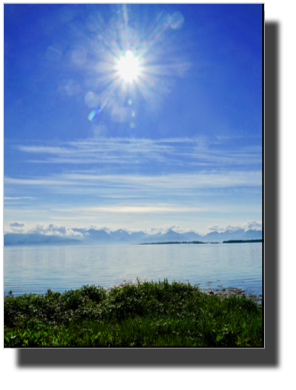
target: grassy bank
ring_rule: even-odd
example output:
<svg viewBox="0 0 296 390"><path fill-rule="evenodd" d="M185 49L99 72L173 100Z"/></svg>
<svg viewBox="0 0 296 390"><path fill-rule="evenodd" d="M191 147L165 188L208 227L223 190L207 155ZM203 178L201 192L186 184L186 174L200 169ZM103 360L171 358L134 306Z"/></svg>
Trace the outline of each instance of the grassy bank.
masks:
<svg viewBox="0 0 296 390"><path fill-rule="evenodd" d="M62 294L48 291L46 295L26 294L18 297L6 296L4 304L5 328L4 347L199 347L263 347L262 308L252 300L243 296L230 296L222 299L218 296L202 293L197 286L175 282L169 284L167 280L163 282L147 282L113 288L108 294L101 286L85 286L80 289L67 291Z"/></svg>

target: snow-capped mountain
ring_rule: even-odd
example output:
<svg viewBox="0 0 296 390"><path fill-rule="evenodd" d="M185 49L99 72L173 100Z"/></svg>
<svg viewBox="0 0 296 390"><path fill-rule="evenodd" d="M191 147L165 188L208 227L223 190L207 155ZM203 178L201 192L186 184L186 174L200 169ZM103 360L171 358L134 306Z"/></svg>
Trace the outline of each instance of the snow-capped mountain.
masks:
<svg viewBox="0 0 296 390"><path fill-rule="evenodd" d="M114 231L108 232L104 229L82 229L74 228L73 231L81 234L80 239L74 238L51 235L37 234L31 234L9 233L4 235L4 245L52 245L75 244L133 244L148 243L171 242L188 242L192 241L213 242L219 242L231 240L239 240L262 239L262 230L252 230L244 231L243 229L229 230L222 232L213 231L203 236L193 232L178 233L171 229L164 233L150 234L141 231L129 233L128 231L121 229Z"/></svg>

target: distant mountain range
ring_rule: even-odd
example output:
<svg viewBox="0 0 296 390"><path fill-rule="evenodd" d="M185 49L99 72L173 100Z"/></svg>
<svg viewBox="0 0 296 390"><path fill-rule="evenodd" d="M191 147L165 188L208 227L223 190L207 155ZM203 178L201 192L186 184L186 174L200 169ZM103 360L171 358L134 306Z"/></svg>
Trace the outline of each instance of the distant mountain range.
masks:
<svg viewBox="0 0 296 390"><path fill-rule="evenodd" d="M52 235L32 234L8 233L4 235L4 246L31 245L58 245L81 244L132 244L166 242L188 242L192 241L215 242L220 242L228 240L241 240L262 239L262 230L252 230L244 231L242 228L234 231L228 230L221 233L215 231L203 236L194 232L178 233L171 229L165 233L160 233L152 235L142 231L129 233L126 231L121 229L109 233L103 229L98 230L94 229L80 229L76 228L72 230L81 233L83 237L79 239L75 238L71 238Z"/></svg>
<svg viewBox="0 0 296 390"><path fill-rule="evenodd" d="M65 238L63 237L51 235L35 234L25 234L13 233L9 233L4 235L4 246L21 246L26 245L24 246L31 245L71 245L77 243L81 243L81 241L76 239Z"/></svg>

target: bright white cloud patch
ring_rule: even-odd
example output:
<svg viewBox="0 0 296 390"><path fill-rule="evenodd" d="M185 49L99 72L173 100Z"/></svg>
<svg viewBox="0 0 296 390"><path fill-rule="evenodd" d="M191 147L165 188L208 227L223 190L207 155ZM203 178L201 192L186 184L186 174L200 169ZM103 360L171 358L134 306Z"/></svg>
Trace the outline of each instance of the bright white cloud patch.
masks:
<svg viewBox="0 0 296 390"><path fill-rule="evenodd" d="M69 237L73 236L74 237L82 237L81 233L73 231L71 228L67 228L66 226L59 226L51 224L47 226L38 224L37 225L28 231L28 233L34 233L48 235L66 236Z"/></svg>
<svg viewBox="0 0 296 390"><path fill-rule="evenodd" d="M246 221L246 222L234 225L228 224L230 225L222 226L215 225L208 227L209 232L210 231L216 231L220 233L227 231L236 231L241 229L246 231L249 230L262 230L262 223L259 221Z"/></svg>
<svg viewBox="0 0 296 390"><path fill-rule="evenodd" d="M130 233L135 232L140 230L121 227L114 228L103 225L90 225L77 227L77 226L68 227L64 225L44 224L29 225L22 223L11 223L9 228L5 227L5 233L21 233L32 234L53 235L63 237L82 238L89 234L89 230L102 230L108 233L120 230ZM191 232L204 235L204 233L195 229L188 229L179 225L173 225L166 224L157 227L153 227L146 229L141 229L141 231L150 235L160 234L164 234L172 230L173 231L181 234ZM207 231L213 232L213 231L221 233L227 231L234 232L241 229L245 231L251 230L254 225L257 225L257 229L252 230L262 230L262 225L260 228L260 223L253 221L247 221L236 225L220 226L218 225L209 227ZM21 227L23 230L17 230L16 227Z"/></svg>

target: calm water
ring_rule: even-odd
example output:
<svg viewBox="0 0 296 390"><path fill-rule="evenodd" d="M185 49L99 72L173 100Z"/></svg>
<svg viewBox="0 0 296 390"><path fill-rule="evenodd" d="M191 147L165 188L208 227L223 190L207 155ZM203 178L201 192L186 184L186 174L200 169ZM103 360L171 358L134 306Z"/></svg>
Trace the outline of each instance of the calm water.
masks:
<svg viewBox="0 0 296 390"><path fill-rule="evenodd" d="M105 288L120 284L124 280L129 281L137 278L157 281L166 278L170 281L188 281L192 284L201 283L200 287L205 288L210 286L237 287L244 289L253 289L254 295L262 294L262 243L245 243L241 244L169 245L134 245L94 246L54 246L4 247L4 291L13 290L15 296L25 293L45 293L47 289L62 292L66 290L79 288L86 284L100 285Z"/></svg>

